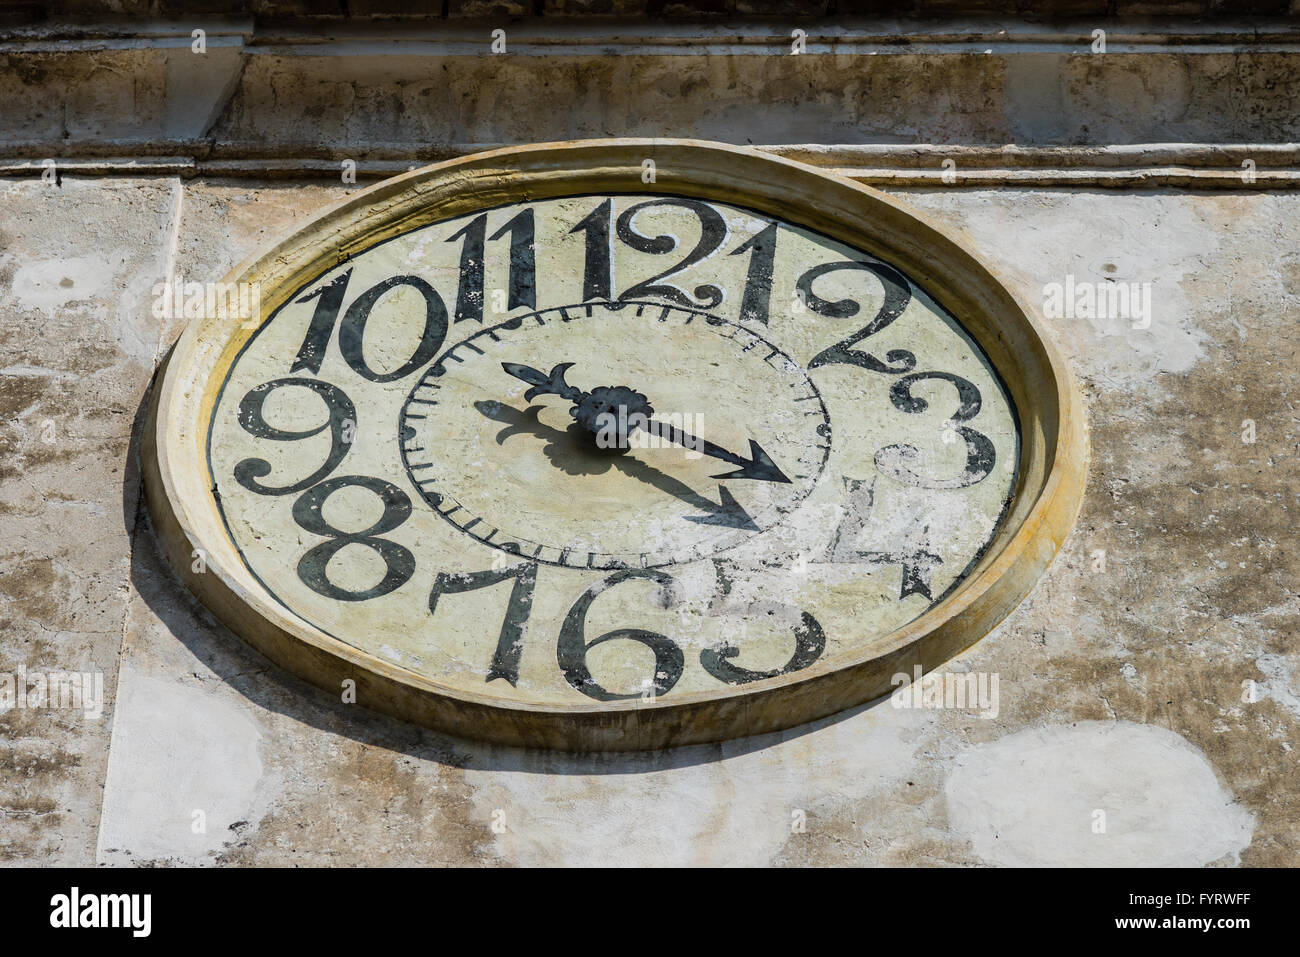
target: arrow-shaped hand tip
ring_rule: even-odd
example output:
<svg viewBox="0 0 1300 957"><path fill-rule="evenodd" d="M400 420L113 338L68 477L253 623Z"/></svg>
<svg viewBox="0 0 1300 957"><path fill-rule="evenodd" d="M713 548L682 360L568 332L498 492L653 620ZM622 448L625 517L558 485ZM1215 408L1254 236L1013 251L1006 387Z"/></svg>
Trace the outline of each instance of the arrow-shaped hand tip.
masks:
<svg viewBox="0 0 1300 957"><path fill-rule="evenodd" d="M720 525L755 532L762 531L747 511L737 501L725 487L720 485L719 489L720 505L705 515L685 516L688 520L701 524Z"/></svg>
<svg viewBox="0 0 1300 957"><path fill-rule="evenodd" d="M735 471L718 475L712 477L718 479L749 479L775 482L788 484L791 480L778 468L757 442L751 439L750 443L751 451L751 460L741 468Z"/></svg>

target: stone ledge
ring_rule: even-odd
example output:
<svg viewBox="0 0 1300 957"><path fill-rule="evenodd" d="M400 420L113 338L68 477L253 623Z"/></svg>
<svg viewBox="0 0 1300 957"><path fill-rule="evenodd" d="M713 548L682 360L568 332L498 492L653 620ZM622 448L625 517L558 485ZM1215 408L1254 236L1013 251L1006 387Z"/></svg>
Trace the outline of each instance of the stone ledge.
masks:
<svg viewBox="0 0 1300 957"><path fill-rule="evenodd" d="M830 18L849 15L908 16L931 18L978 15L1014 15L1033 18L1085 15L1113 17L1131 15L1214 18L1284 14L1300 10L1296 0L1059 0L349 0L50 0L0 0L0 14L33 20L75 16L127 15L132 17L213 14L255 17L294 17L322 21L356 22L379 18L418 18L455 19L498 17L561 19L592 17L632 19L695 20L728 17L771 17Z"/></svg>
<svg viewBox="0 0 1300 957"><path fill-rule="evenodd" d="M1031 148L1132 146L1151 143L1294 143L1300 140L1300 61L1295 53L1244 48L1212 53L1072 54L1052 52L727 57L711 56L609 55L599 47L568 48L533 57L354 54L345 57L293 51L251 55L245 47L213 43L202 57L174 45L0 55L0 155L30 157L96 155L180 155L249 159L279 157L423 159L455 150L454 144L515 143L622 136L668 136L756 145L807 142L975 147L1008 144Z"/></svg>
<svg viewBox="0 0 1300 957"><path fill-rule="evenodd" d="M1011 187L1237 189L1241 190L1300 189L1300 147L1269 144L1199 145L1152 144L1130 147L1029 150L1018 148L987 148L920 146L894 147L811 146L794 144L759 147L764 151L821 167L870 185L966 188ZM339 179L341 160L315 157L158 156L102 156L56 160L59 175L88 177L162 175L195 178L268 179ZM424 157L357 159L356 177L359 183L384 179L439 160L492 148L503 144L476 144L449 147ZM46 170L43 159L0 157L0 177L39 177ZM953 164L950 172L943 164L950 159Z"/></svg>
<svg viewBox="0 0 1300 957"><path fill-rule="evenodd" d="M0 21L0 48L16 52L130 49L151 46L190 46L192 30L202 27L210 45L216 37L260 53L261 48L311 49L315 55L351 56L367 44L384 44L388 53L451 52L477 56L487 54L485 30L507 26L511 52L544 53L557 47L595 46L607 51L704 48L736 54L789 53L792 29L804 30L808 52L903 53L931 47L954 50L993 47L999 51L1056 49L1088 53L1095 29L1106 29L1107 50L1158 48L1210 49L1246 45L1262 48L1270 44L1293 46L1300 42L1300 26L1293 14L1223 18L1088 15L1082 11L1066 17L1039 21L1015 15L931 19L848 15L812 20L800 17L750 18L704 21L512 18L453 21L420 17L402 19L334 20L197 15L171 18L56 19L28 22Z"/></svg>
<svg viewBox="0 0 1300 957"><path fill-rule="evenodd" d="M959 183L1272 187L1289 182L1300 134L1300 24L1171 21L1159 29L1144 21L1107 26L1107 53L1089 53L1087 23L1047 28L1020 21L887 25L857 21L809 29L809 53L790 56L787 24L547 23L543 17L510 29L507 55L489 55L483 25L412 26L342 24L327 34L303 25L272 28L249 20L205 19L206 53L191 53L190 23L155 20L115 26L40 26L0 30L0 154L9 175L25 175L26 163L95 161L105 176L143 161L176 156L180 175L326 176L347 158L368 178L497 145L610 136L666 136L758 145L842 170L867 183L942 183L944 161L954 161ZM1255 177L1242 176L1246 160L1255 162ZM519 111L515 101L544 105Z"/></svg>

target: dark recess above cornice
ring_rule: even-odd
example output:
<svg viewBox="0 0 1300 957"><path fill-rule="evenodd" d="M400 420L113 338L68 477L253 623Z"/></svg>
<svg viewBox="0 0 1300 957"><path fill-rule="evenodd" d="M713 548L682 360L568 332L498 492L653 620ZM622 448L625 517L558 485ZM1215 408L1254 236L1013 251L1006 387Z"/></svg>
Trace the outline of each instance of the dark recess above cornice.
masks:
<svg viewBox="0 0 1300 957"><path fill-rule="evenodd" d="M1160 17L1207 19L1300 15L1300 0L688 0L424 0L47 0L0 0L0 21L14 23L69 19L219 17L365 22L396 19L495 19L520 17L689 20L698 19L825 19L872 16L929 19L984 17L1014 17L1022 19Z"/></svg>

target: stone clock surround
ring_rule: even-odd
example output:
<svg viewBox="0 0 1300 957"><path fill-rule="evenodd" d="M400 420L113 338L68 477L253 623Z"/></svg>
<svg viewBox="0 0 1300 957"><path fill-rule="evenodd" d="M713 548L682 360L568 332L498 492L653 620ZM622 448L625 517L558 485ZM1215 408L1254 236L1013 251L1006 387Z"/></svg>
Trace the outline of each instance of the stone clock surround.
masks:
<svg viewBox="0 0 1300 957"><path fill-rule="evenodd" d="M661 171L650 192L676 193L764 210L898 264L958 317L1000 373L1021 416L1021 464L1015 498L1002 529L963 585L938 607L896 632L886 652L858 662L820 662L803 671L707 696L687 695L613 709L593 706L519 707L487 691L447 693L437 685L308 628L265 599L220 534L221 521L206 492L211 482L203 462L204 434L189 422L209 420L217 386L195 395L210 368L226 364L251 331L207 334L204 320L189 327L173 351L155 394L142 450L150 507L159 536L182 578L223 620L273 660L328 690L355 679L359 698L373 707L465 736L562 749L648 749L765 732L828 715L884 694L903 663L932 667L979 639L1013 608L1054 554L1073 521L1082 487L1085 446L1080 408L1069 375L1035 322L975 256L896 202L865 187L741 148L687 141L615 140L523 147L486 154L407 174L350 197L274 248L233 270L226 282L256 281L283 297L346 256L421 225L527 195L532 199L583 192L634 192L645 189L641 174L646 157ZM185 573L197 542L213 547L203 574ZM272 298L261 303L265 315L281 304Z"/></svg>

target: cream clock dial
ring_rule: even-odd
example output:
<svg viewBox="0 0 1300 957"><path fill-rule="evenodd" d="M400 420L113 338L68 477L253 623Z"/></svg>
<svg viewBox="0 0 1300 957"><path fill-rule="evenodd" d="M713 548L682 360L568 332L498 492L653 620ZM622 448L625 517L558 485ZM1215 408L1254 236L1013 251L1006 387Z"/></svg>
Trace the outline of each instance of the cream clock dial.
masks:
<svg viewBox="0 0 1300 957"><path fill-rule="evenodd" d="M424 499L456 527L485 544L536 562L582 569L651 568L719 555L777 523L807 498L821 476L831 449L829 416L818 389L802 367L760 334L739 323L685 307L651 301L599 301L564 306L498 322L454 345L420 378L401 412L405 465ZM737 392L730 395L717 387L719 371L726 368ZM445 456L443 448L477 449L474 456ZM746 399L754 388L770 397L759 407ZM500 360L523 356L541 368ZM702 393L690 396L687 382L694 382ZM575 385L585 378L593 384L586 392ZM687 411L664 408L671 398ZM773 459L787 463L788 476Z"/></svg>
<svg viewBox="0 0 1300 957"><path fill-rule="evenodd" d="M772 206L761 194L751 205L691 181L598 189L578 164L568 184L547 179L548 196L526 189L532 155L521 153L517 195L476 206L472 189L440 209L430 200L387 226L359 214L335 214L347 251L275 276L268 313L249 331L206 324L206 339L177 347L203 360L179 373L195 390L168 409L184 427L177 443L195 449L221 584L210 603L240 606L235 629L327 688L356 672L364 703L462 733L557 747L648 747L782 726L825 712L845 695L843 686L819 704L798 688L807 680L892 654L909 625L952 604L1013 521L1018 491L1041 480L1042 456L1023 447L1025 417L1004 374L970 329L902 263ZM195 530L163 519L159 529L194 544ZM880 694L883 662L858 692ZM760 159L771 176L796 166ZM735 703L763 699L756 719ZM435 167L411 182L443 183ZM787 709L771 692L791 689Z"/></svg>

